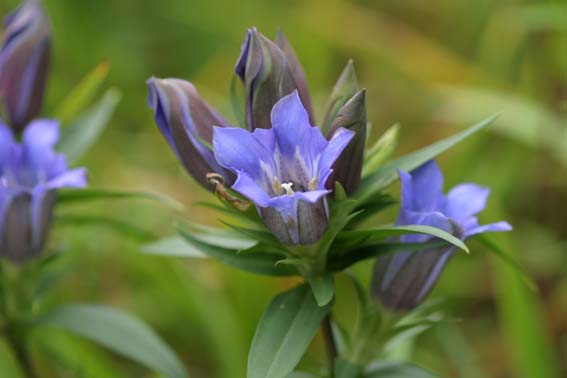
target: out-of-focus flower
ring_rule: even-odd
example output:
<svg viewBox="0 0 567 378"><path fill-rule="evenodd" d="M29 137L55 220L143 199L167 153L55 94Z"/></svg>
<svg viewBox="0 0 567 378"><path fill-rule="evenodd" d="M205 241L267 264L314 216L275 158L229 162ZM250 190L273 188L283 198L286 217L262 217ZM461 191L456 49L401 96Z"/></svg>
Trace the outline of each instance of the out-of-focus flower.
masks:
<svg viewBox="0 0 567 378"><path fill-rule="evenodd" d="M476 215L483 210L489 195L489 189L472 183L461 184L455 187L445 196L442 191L443 177L438 165L432 160L410 173L399 171L402 188L402 207L397 221L397 225L426 225L436 227L448 232L464 240L470 236L486 232L510 231L512 227L506 222L499 222L480 226ZM408 310L417 306L431 290L448 260L454 253L456 247L439 247L416 252L404 252L378 258L375 265L371 287L373 296L380 299L387 308L398 310ZM417 243L429 241L431 236L414 234L400 237L401 242Z"/></svg>
<svg viewBox="0 0 567 378"><path fill-rule="evenodd" d="M215 159L210 146L213 138L213 126L225 127L229 124L208 104L201 98L193 85L186 81L178 79L164 79L152 78L147 81L148 89L148 104L154 110L155 120L165 138L173 149L184 166L191 176L207 189L213 189L206 177L208 173L217 173L223 176L226 183L231 184L234 180L234 175L220 166Z"/></svg>
<svg viewBox="0 0 567 378"><path fill-rule="evenodd" d="M325 196L330 192L325 185L332 171L332 165L354 136L354 132L346 129L338 129L329 142L324 138L319 128L310 126L308 114L302 104L297 91L277 101L271 113L271 128L267 129L258 128L251 132L238 128L214 128L213 148L216 159L221 165L234 172L238 177L232 188L254 202L259 210L265 224L282 243L290 245L315 243L326 229L328 218Z"/></svg>
<svg viewBox="0 0 567 378"><path fill-rule="evenodd" d="M235 67L235 71L245 85L246 111L246 121L249 131L258 128L270 128L270 114L275 103L284 96L297 89L300 97L308 112L310 121L314 121L311 109L311 103L303 71L291 47L281 32L277 44L273 42L253 28L249 30L241 48L241 53Z"/></svg>
<svg viewBox="0 0 567 378"><path fill-rule="evenodd" d="M43 249L48 233L56 196L56 189L64 187L84 187L86 183L86 170L82 168L69 170L64 156L55 152L54 148L59 136L57 121L48 120L36 120L29 124L24 130L21 144L16 141L12 132L8 127L0 122L0 256L16 263L24 262L39 254Z"/></svg>
<svg viewBox="0 0 567 378"><path fill-rule="evenodd" d="M50 58L50 29L48 20L43 10L39 0L26 0L20 7L5 19L2 46L0 50L0 95L11 126L17 132L21 132L28 123L39 114L42 103Z"/></svg>

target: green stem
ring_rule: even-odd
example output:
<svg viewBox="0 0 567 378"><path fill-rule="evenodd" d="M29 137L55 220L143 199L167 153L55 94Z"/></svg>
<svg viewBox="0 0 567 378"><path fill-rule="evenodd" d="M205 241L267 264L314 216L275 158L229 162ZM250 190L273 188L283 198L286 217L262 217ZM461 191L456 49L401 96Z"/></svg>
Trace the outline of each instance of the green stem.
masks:
<svg viewBox="0 0 567 378"><path fill-rule="evenodd" d="M335 371L335 362L337 358L338 354L337 347L334 339L331 322L331 315L329 312L323 319L321 326L322 332L327 353L329 361L330 371L330 378L334 378L335 376L334 369Z"/></svg>
<svg viewBox="0 0 567 378"><path fill-rule="evenodd" d="M16 326L12 323L7 326L4 333L6 337L7 343L12 350L14 356L24 372L27 378L38 378L33 366L29 352L25 344L25 337L24 339Z"/></svg>

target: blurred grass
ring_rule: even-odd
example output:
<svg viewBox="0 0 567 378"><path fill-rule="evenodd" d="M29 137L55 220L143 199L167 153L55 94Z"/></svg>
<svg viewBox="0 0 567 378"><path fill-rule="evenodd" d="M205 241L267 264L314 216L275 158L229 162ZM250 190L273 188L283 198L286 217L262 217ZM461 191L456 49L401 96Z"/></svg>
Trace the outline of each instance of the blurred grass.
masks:
<svg viewBox="0 0 567 378"><path fill-rule="evenodd" d="M88 165L92 186L159 191L188 205L185 217L215 225L217 216L190 204L210 197L186 176L153 123L153 117L145 103L145 80L152 75L182 77L195 82L203 96L232 120L228 92L232 71L246 28L256 26L270 37L283 28L304 65L320 121L327 94L349 57L354 59L360 83L368 88L368 118L373 125L371 142L393 123L401 123L399 154L426 144L499 111L502 116L492 128L444 155L440 160L450 186L463 181L473 181L493 188L488 211L481 217L484 222L508 219L516 231L496 238L529 272L540 287L537 293L530 292L474 242L471 256L458 255L449 265L433 295L446 296L457 301L450 311L464 321L448 332L427 332L417 343L415 360L444 377L477 376L479 370L487 377L552 377L567 374L565 351L567 307L566 270L567 156L567 59L566 8L563 2L506 0L362 1L230 1L44 0L54 28L55 55L45 114L53 114L73 86L102 61L109 61L110 70L106 85L120 88L124 96L108 130L82 164ZM46 301L48 305L75 300L101 302L136 312L158 330L181 356L194 377L244 377L247 352L257 320L272 295L290 285L290 281L263 278L235 271L213 262L172 259L140 254L137 240L123 239L110 229L65 226L55 235L52 247L69 251L64 261L71 269ZM84 377L143 376L142 370L91 345L86 353L76 352L78 340L59 334L38 336L38 351L51 348L61 361L58 367L41 358L46 376L75 376L73 366L85 365ZM77 213L131 220L155 234L171 234L173 218L167 211L139 200L78 206ZM354 299L339 279L337 313L348 323ZM318 340L302 364L310 368L326 360ZM447 351L447 342L465 347L462 361ZM16 0L1 0L0 15L15 6ZM356 274L367 279L370 263L355 267Z"/></svg>

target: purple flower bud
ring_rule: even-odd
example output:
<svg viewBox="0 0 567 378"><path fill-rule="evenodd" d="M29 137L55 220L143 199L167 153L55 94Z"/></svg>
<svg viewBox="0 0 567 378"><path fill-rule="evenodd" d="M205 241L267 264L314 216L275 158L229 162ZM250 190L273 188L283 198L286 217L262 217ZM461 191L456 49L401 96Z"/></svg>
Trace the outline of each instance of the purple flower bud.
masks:
<svg viewBox="0 0 567 378"><path fill-rule="evenodd" d="M165 138L175 152L189 174L204 187L210 190L214 188L207 180L207 173L217 173L223 176L226 183L231 184L234 180L234 175L220 166L215 159L211 147L214 126L225 127L229 125L211 106L202 99L193 85L189 82L179 79L164 79L152 78L147 81L148 89L148 103L154 112L156 122Z"/></svg>
<svg viewBox="0 0 567 378"><path fill-rule="evenodd" d="M306 79L305 74L293 48L281 30L277 34L275 42L284 54L287 60L294 78L301 101L309 115L309 120L311 124L315 124L314 114L312 108L312 104Z"/></svg>
<svg viewBox="0 0 567 378"><path fill-rule="evenodd" d="M40 254L46 242L50 226L57 189L63 187L82 187L86 185L86 169L68 170L65 157L53 151L58 138L58 123L50 120L36 120L25 128L21 145L16 141L10 129L0 122L0 257L6 258L15 263L22 263Z"/></svg>
<svg viewBox="0 0 567 378"><path fill-rule="evenodd" d="M287 53L255 29L250 29L242 46L240 55L235 67L235 71L245 85L246 109L246 122L249 130L260 128L270 128L270 113L275 103L284 96L289 94L301 86L305 86L304 79L300 86L296 81L296 77L301 80L301 69L290 46L285 41L281 41ZM301 94L304 98L309 99L305 88ZM293 65L288 59L292 58Z"/></svg>
<svg viewBox="0 0 567 378"><path fill-rule="evenodd" d="M474 184L467 183L456 186L445 196L442 191L443 176L436 163L432 160L410 173L400 171L402 190L402 203L397 225L426 225L436 227L448 232L464 240L479 233L509 231L513 228L506 222L499 222L486 225L479 225L477 214L484 209L490 189ZM385 307L395 310L411 310L422 302L433 287L445 265L454 252L456 247L439 247L415 252L404 252L378 258L374 268L371 287L373 297L379 298ZM414 234L400 237L399 241L409 243L419 243L431 241L431 236Z"/></svg>
<svg viewBox="0 0 567 378"><path fill-rule="evenodd" d="M271 113L271 128L267 129L258 128L251 132L238 128L214 128L213 146L215 157L220 164L238 175L237 180L231 188L255 203L266 226L282 243L291 245L302 244L313 244L321 237L327 226L328 214L325 197L330 191L326 186L332 165L353 137L354 132L344 129L338 129L330 140L326 140L318 127L311 126L307 112L301 103L297 90L277 102Z"/></svg>
<svg viewBox="0 0 567 378"><path fill-rule="evenodd" d="M42 103L50 58L50 29L48 20L38 0L26 0L20 7L5 19L2 46L0 50L0 95L12 128L17 132L21 132L28 123L39 114Z"/></svg>
<svg viewBox="0 0 567 378"><path fill-rule="evenodd" d="M344 128L354 131L355 135L353 139L337 160L333 166L334 171L330 181L329 187L334 187L334 184L337 180L343 186L347 195L352 195L356 190L360 184L366 138L367 125L365 95L365 89L359 91L346 102L338 112L334 119L330 129L331 138L337 130Z"/></svg>

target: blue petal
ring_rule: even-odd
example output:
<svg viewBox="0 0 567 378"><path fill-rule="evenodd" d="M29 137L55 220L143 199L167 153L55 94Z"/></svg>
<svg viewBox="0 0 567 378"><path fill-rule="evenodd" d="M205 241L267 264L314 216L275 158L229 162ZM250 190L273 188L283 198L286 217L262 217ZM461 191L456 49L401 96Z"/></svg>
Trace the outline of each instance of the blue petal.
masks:
<svg viewBox="0 0 567 378"><path fill-rule="evenodd" d="M281 98L274 106L272 110L271 117L272 127L276 135L281 154L284 158L291 159L293 158L299 146L303 146L306 139L311 139L311 126L309 122L309 117L307 112L301 102L297 90L290 94Z"/></svg>
<svg viewBox="0 0 567 378"><path fill-rule="evenodd" d="M268 134L253 134L243 129L227 127L214 127L213 148L215 157L220 165L237 173L242 172L246 172L251 179L257 182L262 182L264 186L264 191L268 189L276 173L276 167L273 157L274 152L267 149L260 138L264 137Z"/></svg>
<svg viewBox="0 0 567 378"><path fill-rule="evenodd" d="M411 172L412 180L413 199L412 208L415 211L431 211L440 210L443 200L443 195L442 191L443 183L443 176L435 160L430 160L430 161Z"/></svg>
<svg viewBox="0 0 567 378"><path fill-rule="evenodd" d="M478 234L489 232L500 232L511 231L513 228L509 223L504 221L493 223L485 225L478 226L469 230L467 230L465 236L468 237Z"/></svg>
<svg viewBox="0 0 567 378"><path fill-rule="evenodd" d="M331 167L355 135L354 131L341 128L336 131L326 147L323 151L319 164L318 170L319 184L319 188L323 188L331 171ZM319 129L316 130L321 134L320 133Z"/></svg>
<svg viewBox="0 0 567 378"><path fill-rule="evenodd" d="M23 141L22 143L26 160L31 169L40 169L48 164L53 159L55 154L53 149L59 138L59 125L57 121L53 120L42 119L31 122L26 128L23 135Z"/></svg>
<svg viewBox="0 0 567 378"><path fill-rule="evenodd" d="M479 213L484 209L490 192L489 188L470 183L465 183L454 187L448 194L446 198L445 211L448 216L458 221L462 220Z"/></svg>
<svg viewBox="0 0 567 378"><path fill-rule="evenodd" d="M53 189L65 187L70 188L81 188L87 186L87 170L84 168L77 168L63 173L60 175L50 180L45 186L48 189Z"/></svg>
<svg viewBox="0 0 567 378"><path fill-rule="evenodd" d="M263 207L267 207L269 203L270 198L266 191L261 187L246 173L241 171L238 174L237 181L233 184L232 189L238 192L253 202L258 206Z"/></svg>

